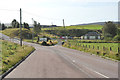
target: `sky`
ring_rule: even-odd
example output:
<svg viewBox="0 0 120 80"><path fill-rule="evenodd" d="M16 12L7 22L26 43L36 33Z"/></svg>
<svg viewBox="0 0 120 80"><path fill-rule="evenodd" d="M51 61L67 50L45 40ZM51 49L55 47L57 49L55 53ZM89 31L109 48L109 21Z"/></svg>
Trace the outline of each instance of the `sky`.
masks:
<svg viewBox="0 0 120 80"><path fill-rule="evenodd" d="M20 18L20 14L19 10L21 7L22 11L22 22L26 22L30 24L33 24L32 17L35 21L40 22L41 25L52 25L50 24L62 26L63 24L62 20L64 19L65 23L66 26L78 24L90 23L97 22L114 21L118 21L118 4L119 0L1 0L0 9L0 22L3 23L11 23L12 20L15 19L19 22L20 21L19 16Z"/></svg>

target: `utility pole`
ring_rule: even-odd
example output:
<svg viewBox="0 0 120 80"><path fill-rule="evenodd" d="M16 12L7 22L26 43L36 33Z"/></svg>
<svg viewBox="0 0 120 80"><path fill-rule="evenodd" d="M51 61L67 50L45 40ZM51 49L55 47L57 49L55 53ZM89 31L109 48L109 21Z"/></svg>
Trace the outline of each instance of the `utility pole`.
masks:
<svg viewBox="0 0 120 80"><path fill-rule="evenodd" d="M20 44L22 47L22 11L20 7Z"/></svg>
<svg viewBox="0 0 120 80"><path fill-rule="evenodd" d="M51 25L53 25L53 22L51 22Z"/></svg>
<svg viewBox="0 0 120 80"><path fill-rule="evenodd" d="M66 30L65 27L65 23L63 18L63 24L64 30ZM66 42L67 40L67 33L65 39L66 37Z"/></svg>
<svg viewBox="0 0 120 80"><path fill-rule="evenodd" d="M32 43L33 41L34 35L34 31L32 29ZM32 17L32 21L34 25L34 19ZM33 24L33 28L34 30L34 26Z"/></svg>
<svg viewBox="0 0 120 80"><path fill-rule="evenodd" d="M65 29L65 23L63 18L63 26Z"/></svg>

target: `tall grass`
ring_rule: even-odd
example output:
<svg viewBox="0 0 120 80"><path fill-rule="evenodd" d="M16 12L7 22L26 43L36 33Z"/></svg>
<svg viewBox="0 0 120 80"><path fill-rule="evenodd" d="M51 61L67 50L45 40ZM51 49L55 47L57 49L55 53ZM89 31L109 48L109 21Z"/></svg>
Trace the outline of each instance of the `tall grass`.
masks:
<svg viewBox="0 0 120 80"><path fill-rule="evenodd" d="M34 50L34 48L30 46L23 45L22 47L19 45L18 44L6 41L0 40L1 44L0 42L0 45L2 45L2 52L0 54L1 54L0 58L2 58L2 62L1 60L0 63L2 63L2 67L0 67L0 74L4 73L5 72L10 68L13 66L22 59L26 57L24 56L27 56L30 52Z"/></svg>

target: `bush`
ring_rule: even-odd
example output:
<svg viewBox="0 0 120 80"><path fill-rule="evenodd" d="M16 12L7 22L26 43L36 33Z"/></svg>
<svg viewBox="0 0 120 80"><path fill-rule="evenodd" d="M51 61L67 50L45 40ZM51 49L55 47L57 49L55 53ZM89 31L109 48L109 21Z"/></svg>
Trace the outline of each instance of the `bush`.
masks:
<svg viewBox="0 0 120 80"><path fill-rule="evenodd" d="M105 37L106 42L107 41L111 41L112 39L112 37Z"/></svg>
<svg viewBox="0 0 120 80"><path fill-rule="evenodd" d="M113 41L120 41L120 35L116 35L113 39Z"/></svg>

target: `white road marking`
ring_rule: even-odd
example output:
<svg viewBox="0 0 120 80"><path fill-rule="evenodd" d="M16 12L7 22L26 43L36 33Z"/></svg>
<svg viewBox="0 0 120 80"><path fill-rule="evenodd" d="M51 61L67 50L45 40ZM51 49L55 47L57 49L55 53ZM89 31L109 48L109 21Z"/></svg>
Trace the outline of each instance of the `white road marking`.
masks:
<svg viewBox="0 0 120 80"><path fill-rule="evenodd" d="M85 66L83 66L90 70L106 78L110 78L109 77L102 74L92 69Z"/></svg>
<svg viewBox="0 0 120 80"><path fill-rule="evenodd" d="M91 78L93 77L86 72L73 63L70 63L73 65L78 69L89 76Z"/></svg>
<svg viewBox="0 0 120 80"><path fill-rule="evenodd" d="M66 58L64 54L63 55L59 54L61 56L69 62L74 66L87 75L91 78L93 77L86 72L80 68L72 62L71 63L69 59L68 58L70 57L66 56Z"/></svg>
<svg viewBox="0 0 120 80"><path fill-rule="evenodd" d="M93 71L96 73L106 78L110 78L96 71Z"/></svg>
<svg viewBox="0 0 120 80"><path fill-rule="evenodd" d="M82 64L82 66L95 73L97 73L98 75L100 75L106 78L109 78L109 77L102 74L102 73L98 72ZM75 61L75 60L74 60ZM76 62L77 62L77 61ZM75 62L74 62L75 63Z"/></svg>
<svg viewBox="0 0 120 80"><path fill-rule="evenodd" d="M75 60L72 60L72 62L75 62Z"/></svg>
<svg viewBox="0 0 120 80"><path fill-rule="evenodd" d="M87 68L89 70L93 72L106 78L110 78L107 76L103 75L103 74L96 71L92 69L85 66L85 65L81 65ZM72 64L77 68L88 75L90 78L90 75L88 74L77 66L77 65L74 64L75 63L75 60L72 60ZM64 56L68 57L70 60L71 58L65 55L62 57L66 58ZM69 61L69 60L68 59L68 61ZM74 62L74 63L73 63L73 62Z"/></svg>

